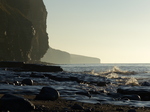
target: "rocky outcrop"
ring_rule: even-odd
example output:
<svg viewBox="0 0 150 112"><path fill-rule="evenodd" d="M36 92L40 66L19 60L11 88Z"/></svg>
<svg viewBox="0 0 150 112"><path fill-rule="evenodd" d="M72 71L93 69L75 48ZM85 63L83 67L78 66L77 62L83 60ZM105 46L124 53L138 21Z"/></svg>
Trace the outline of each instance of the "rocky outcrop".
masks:
<svg viewBox="0 0 150 112"><path fill-rule="evenodd" d="M70 54L64 51L58 50L51 48L49 48L47 52L41 60L42 62L46 62L58 64L91 64L100 63L100 59L92 57L83 56L79 55Z"/></svg>
<svg viewBox="0 0 150 112"><path fill-rule="evenodd" d="M100 59L98 58L91 57L78 55L71 54L71 64L93 64L100 63Z"/></svg>
<svg viewBox="0 0 150 112"><path fill-rule="evenodd" d="M42 0L0 0L0 49L0 61L4 60L5 61L26 61L24 62L31 61L40 60L40 58L44 55L48 48L48 37L46 31L46 19L47 13L44 5Z"/></svg>
<svg viewBox="0 0 150 112"><path fill-rule="evenodd" d="M46 62L58 64L70 64L70 54L64 51L58 50L51 48L49 48L47 52L41 60L41 61Z"/></svg>

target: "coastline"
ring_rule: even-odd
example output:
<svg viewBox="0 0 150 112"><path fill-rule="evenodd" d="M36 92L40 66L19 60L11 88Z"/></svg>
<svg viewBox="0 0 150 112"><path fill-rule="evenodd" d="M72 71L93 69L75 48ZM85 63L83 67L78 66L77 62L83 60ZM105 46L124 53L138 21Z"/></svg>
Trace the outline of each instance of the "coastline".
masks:
<svg viewBox="0 0 150 112"><path fill-rule="evenodd" d="M34 95L38 93L28 95L25 93L26 94L17 93L13 93L17 96L21 96L26 99L28 99L33 105L34 103L35 108L32 112L150 112L150 107L136 107L128 105L129 106L124 106L120 104L121 105L109 104L101 104L101 102L97 103L98 104L85 103L74 101L66 100L65 97L61 96L61 97L54 101L42 100L35 100L36 95ZM24 70L23 67L20 71L20 69L18 69L19 73L18 71L19 75L23 70L23 73L27 71L31 71L31 73L27 74L25 74L26 77L30 77L31 79L31 75L38 79L42 77L43 78L41 74L39 74L40 72L44 70L45 72L43 73L46 73L48 68L48 70L54 66L45 66L34 64L23 64L25 66ZM61 77L61 81L59 78L60 77L52 77L50 73L49 76L49 77L47 76L49 79L53 79L57 81L59 81L60 80L61 82L63 78L63 82L64 81L69 79L71 78L65 78ZM4 94L5 93L3 93L1 93L0 96L1 99ZM7 64L11 65L11 64L11 62L6 62L6 66ZM34 69L32 68L36 67L35 66L40 68L38 69ZM37 72L33 72L32 73L32 69L34 71L36 70ZM17 63L12 63L12 65L15 64L16 67L16 64ZM0 108L0 112L2 109L3 108ZM22 63L21 62L21 67L22 65ZM61 69L57 70L60 71ZM8 71L10 70L8 69L7 69ZM83 93L82 93L83 95L85 94ZM2 104L1 101L0 104ZM23 77L24 79L24 74ZM25 107L21 108L22 109ZM11 67L13 66L9 66ZM15 68L14 70L16 70ZM20 66L20 63L19 64ZM18 65L17 66L18 68ZM28 69L29 68L31 69ZM19 77L20 79L20 76Z"/></svg>

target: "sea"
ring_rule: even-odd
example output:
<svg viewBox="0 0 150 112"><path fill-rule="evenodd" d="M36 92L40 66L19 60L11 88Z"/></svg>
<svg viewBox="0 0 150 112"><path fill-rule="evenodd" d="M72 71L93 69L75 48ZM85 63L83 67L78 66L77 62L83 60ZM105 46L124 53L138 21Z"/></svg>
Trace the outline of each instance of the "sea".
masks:
<svg viewBox="0 0 150 112"><path fill-rule="evenodd" d="M106 104L121 105L125 105L139 107L150 107L150 101L143 101L137 100L123 99L122 100L120 96L116 96L118 95L117 90L118 88L127 87L133 87L143 88L142 84L145 82L147 83L146 88L149 89L150 87L150 63L133 63L113 64L109 64L102 63L100 64L70 64L54 65L57 66L61 66L63 70L63 72L41 72L31 71L27 72L21 71L17 71L12 68L0 68L0 94L10 93L13 94L24 94L35 95L39 93L42 87L48 86L51 87L55 88L60 94L61 98L74 101L87 103L98 104ZM33 80L34 84L32 85L23 85L15 84L15 82L19 82L20 84L23 79L29 79Z"/></svg>

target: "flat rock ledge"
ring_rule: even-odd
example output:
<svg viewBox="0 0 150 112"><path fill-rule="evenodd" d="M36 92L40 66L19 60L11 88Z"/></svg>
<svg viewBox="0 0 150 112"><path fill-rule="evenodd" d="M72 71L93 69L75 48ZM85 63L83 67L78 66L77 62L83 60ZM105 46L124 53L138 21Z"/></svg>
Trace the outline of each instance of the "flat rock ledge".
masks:
<svg viewBox="0 0 150 112"><path fill-rule="evenodd" d="M19 71L29 71L44 72L61 72L64 70L59 66L52 65L54 66L50 65L38 64L33 64L21 62L11 61L1 61L0 64L0 68L9 68L7 69L12 68L14 68Z"/></svg>
<svg viewBox="0 0 150 112"><path fill-rule="evenodd" d="M148 86L143 87L145 86L134 86L132 87L122 87L117 89L117 93L120 93L126 95L130 95L133 94L131 95L135 94L140 96L142 101L150 101L150 87Z"/></svg>

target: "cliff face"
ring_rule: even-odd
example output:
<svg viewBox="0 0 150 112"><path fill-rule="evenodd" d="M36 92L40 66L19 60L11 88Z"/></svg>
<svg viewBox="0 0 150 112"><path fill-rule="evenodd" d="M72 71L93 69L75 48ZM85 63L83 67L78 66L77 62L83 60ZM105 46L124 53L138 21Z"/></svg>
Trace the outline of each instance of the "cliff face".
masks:
<svg viewBox="0 0 150 112"><path fill-rule="evenodd" d="M47 51L47 52L43 58L42 57L41 61L46 62L58 64L70 64L70 54L66 52L58 50L51 48L50 47Z"/></svg>
<svg viewBox="0 0 150 112"><path fill-rule="evenodd" d="M11 61L15 61L13 60L20 61L28 61L33 60L31 61L40 60L46 52L49 46L48 45L48 37L46 31L46 21L47 13L44 5L42 0L0 0L0 60Z"/></svg>
<svg viewBox="0 0 150 112"><path fill-rule="evenodd" d="M72 64L96 64L100 63L100 59L98 58L91 57L78 55L71 54L70 58L71 56L71 61L70 59L71 63Z"/></svg>
<svg viewBox="0 0 150 112"><path fill-rule="evenodd" d="M46 62L58 64L91 64L100 63L100 59L91 57L84 56L78 55L70 54L64 51L57 50L52 48L49 48L47 52L43 58L42 57L41 61Z"/></svg>

